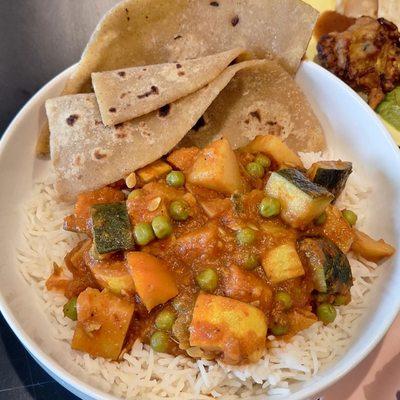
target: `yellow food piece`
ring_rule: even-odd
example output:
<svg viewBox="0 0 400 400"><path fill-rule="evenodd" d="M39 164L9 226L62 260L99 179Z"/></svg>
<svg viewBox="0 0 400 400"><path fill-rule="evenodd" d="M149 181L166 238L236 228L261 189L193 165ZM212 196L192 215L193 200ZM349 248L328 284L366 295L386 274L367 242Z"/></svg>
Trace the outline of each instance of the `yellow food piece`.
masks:
<svg viewBox="0 0 400 400"><path fill-rule="evenodd" d="M223 361L229 364L237 364L241 362L254 362L258 361L264 352L267 332L267 321L265 315L257 308L246 303L225 297L200 293L196 301L190 328L190 345L200 347L207 351L214 351L223 353Z"/></svg>
<svg viewBox="0 0 400 400"><path fill-rule="evenodd" d="M232 203L230 199L224 198L226 199L222 199L216 198L218 199L207 200L201 201L200 204L206 214L209 218L213 218L219 215L231 207L232 207Z"/></svg>
<svg viewBox="0 0 400 400"><path fill-rule="evenodd" d="M172 167L167 163L161 160L158 160L136 171L136 175L139 177L140 183L144 184L162 177L172 170Z"/></svg>
<svg viewBox="0 0 400 400"><path fill-rule="evenodd" d="M118 295L131 295L135 293L135 288L132 277L128 271L124 262L120 261L109 262L105 261L103 262L99 262L92 266L91 270L96 280L101 287L108 289L112 292Z"/></svg>
<svg viewBox="0 0 400 400"><path fill-rule="evenodd" d="M267 276L270 281L275 284L286 280L295 278L304 275L305 273L303 266L297 252L295 242L283 244L268 251L262 259L262 265Z"/></svg>
<svg viewBox="0 0 400 400"><path fill-rule="evenodd" d="M366 234L362 232L355 229L355 238L351 248L355 253L370 261L378 262L387 257L392 256L395 252L395 248L387 243L382 239L375 240Z"/></svg>
<svg viewBox="0 0 400 400"><path fill-rule="evenodd" d="M174 276L168 269L164 261L148 253L142 252L129 252L127 255L128 268L132 276L136 290L148 311L149 311L159 304L163 304L178 294L178 291Z"/></svg>
<svg viewBox="0 0 400 400"><path fill-rule="evenodd" d="M243 190L243 184L237 159L227 139L223 138L212 143L200 152L188 174L187 181L190 183L223 193L228 194Z"/></svg>
<svg viewBox="0 0 400 400"><path fill-rule="evenodd" d="M134 304L106 290L100 291L96 289L88 288L79 294L77 301L77 308L78 320L72 342L72 349L79 350L88 353L95 357L102 357L114 360L117 360L121 352L125 339L126 334L132 318L134 310Z"/></svg>
<svg viewBox="0 0 400 400"><path fill-rule="evenodd" d="M304 168L303 164L297 154L293 151L284 143L277 137L272 135L265 135L261 136L258 136L245 147L244 146L243 150L251 153L263 153L270 157L277 163L280 168L284 166L289 167L295 167Z"/></svg>

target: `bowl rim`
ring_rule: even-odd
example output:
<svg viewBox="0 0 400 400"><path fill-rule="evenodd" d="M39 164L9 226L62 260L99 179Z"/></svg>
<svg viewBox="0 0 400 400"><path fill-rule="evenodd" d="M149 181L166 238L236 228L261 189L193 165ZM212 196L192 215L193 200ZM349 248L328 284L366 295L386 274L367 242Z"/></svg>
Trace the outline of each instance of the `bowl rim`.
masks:
<svg viewBox="0 0 400 400"><path fill-rule="evenodd" d="M78 377L69 372L61 365L44 352L30 337L24 330L9 307L0 291L0 310L6 321L15 334L27 350L34 358L42 366L62 385L75 394L79 391L81 396L87 396L97 400L118 400L119 398L79 379ZM371 338L367 345L344 365L340 369L334 376L327 375L321 378L311 385L307 385L290 395L290 399L304 399L319 393L335 383L358 365L375 347L382 339L390 327L400 310L400 295L386 319L382 321L378 334ZM359 104L370 116L375 123L379 135L393 150L400 166L400 152L393 139L376 114L360 96L338 78L312 61L305 60L301 62L300 69L305 68L311 73L315 71L326 75L327 78L333 80L335 84L341 86L355 102ZM25 118L30 109L45 97L46 93L69 76L77 64L73 64L58 74L43 86L21 109L11 122L0 140L0 159L5 152L9 141L18 130L19 123Z"/></svg>

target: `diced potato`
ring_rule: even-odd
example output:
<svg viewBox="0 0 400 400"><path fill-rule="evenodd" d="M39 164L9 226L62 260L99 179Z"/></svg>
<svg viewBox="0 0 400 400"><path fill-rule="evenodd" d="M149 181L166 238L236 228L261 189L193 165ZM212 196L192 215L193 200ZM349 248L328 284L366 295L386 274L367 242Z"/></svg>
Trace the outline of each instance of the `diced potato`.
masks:
<svg viewBox="0 0 400 400"><path fill-rule="evenodd" d="M79 194L74 208L74 214L66 217L64 221L64 229L79 232L90 232L90 228L86 225L90 217L90 209L93 205L111 203L122 201L126 198L123 192L117 189L108 186L100 189Z"/></svg>
<svg viewBox="0 0 400 400"><path fill-rule="evenodd" d="M270 287L260 278L251 272L244 270L236 265L231 265L228 272L224 274L222 282L224 293L228 297L248 303L257 302L262 310L266 310L271 306L273 294Z"/></svg>
<svg viewBox="0 0 400 400"><path fill-rule="evenodd" d="M209 223L178 238L176 242L177 253L182 256L183 261L190 263L195 259L203 255L209 257L214 255L217 248L218 234L218 229L217 225L213 223Z"/></svg>
<svg viewBox="0 0 400 400"><path fill-rule="evenodd" d="M164 261L148 253L142 252L129 252L127 256L128 267L133 279L136 290L148 311L152 310L156 305L163 304L178 294L178 290L173 273L169 271Z"/></svg>
<svg viewBox="0 0 400 400"><path fill-rule="evenodd" d="M261 229L264 233L268 235L270 240L279 242L288 241L292 241L296 239L297 235L296 231L285 226L281 221L277 220L265 220L260 225Z"/></svg>
<svg viewBox="0 0 400 400"><path fill-rule="evenodd" d="M265 272L269 280L275 284L290 279L296 278L304 275L305 273L303 266L297 252L295 243L287 243L276 247L268 251L262 259L262 264Z"/></svg>
<svg viewBox="0 0 400 400"><path fill-rule="evenodd" d="M132 277L128 271L124 262L120 261L102 261L94 264L91 268L92 272L100 287L108 289L112 292L118 295L133 295L135 291L135 288Z"/></svg>
<svg viewBox="0 0 400 400"><path fill-rule="evenodd" d="M160 178L165 175L172 170L171 166L167 163L161 160L158 160L136 171L137 176L140 184L144 184L149 182Z"/></svg>
<svg viewBox="0 0 400 400"><path fill-rule="evenodd" d="M173 167L182 171L188 171L193 164L195 159L200 151L200 149L196 147L190 147L188 148L180 148L173 151L167 158L167 160Z"/></svg>
<svg viewBox="0 0 400 400"><path fill-rule="evenodd" d="M341 212L337 207L329 205L325 210L327 218L324 224L320 226L314 226L307 231L308 233L313 234L321 234L325 236L332 241L345 253L349 251L354 239L354 230L348 223L344 218Z"/></svg>
<svg viewBox="0 0 400 400"><path fill-rule="evenodd" d="M293 167L304 168L304 167L300 159L294 151L293 151L284 143L277 137L273 135L264 135L262 136L258 136L246 146L243 150L252 153L263 153L267 155L271 158L277 163L280 168L285 166L288 167Z"/></svg>
<svg viewBox="0 0 400 400"><path fill-rule="evenodd" d="M232 207L232 203L230 199L224 198L226 199L222 199L216 198L218 199L207 200L201 201L200 204L206 214L209 218L213 218L219 215L231 207Z"/></svg>
<svg viewBox="0 0 400 400"><path fill-rule="evenodd" d="M382 239L378 240L375 240L366 234L360 231L355 229L355 238L351 248L355 253L370 261L378 262L387 257L392 256L395 252L395 248L387 243Z"/></svg>
<svg viewBox="0 0 400 400"><path fill-rule="evenodd" d="M230 298L200 293L196 302L190 327L190 345L199 347L207 351L214 351L223 353L223 361L229 364L236 364L246 362L255 362L259 360L265 350L265 346L267 330L267 323L266 318L263 312L254 306Z"/></svg>
<svg viewBox="0 0 400 400"><path fill-rule="evenodd" d="M165 201L170 202L176 200L181 199L185 192L184 188L177 188L169 186L163 181L153 181L143 186L143 190L148 194L160 197Z"/></svg>
<svg viewBox="0 0 400 400"><path fill-rule="evenodd" d="M323 212L335 197L324 188L313 183L299 171L295 169L283 169L272 173L265 187L265 192L270 196L279 199L282 208L281 217L286 223L295 228L304 228Z"/></svg>
<svg viewBox="0 0 400 400"><path fill-rule="evenodd" d="M88 288L78 296L77 303L77 308L78 320L72 342L72 349L79 350L88 353L95 357L102 357L114 360L117 360L121 352L125 339L134 311L134 304L105 290L101 292L96 289Z"/></svg>
<svg viewBox="0 0 400 400"><path fill-rule="evenodd" d="M226 194L231 194L237 191L243 191L243 182L240 173L239 165L235 155L228 141L223 138L212 143L200 152L188 174L187 181L190 183L201 186Z"/></svg>

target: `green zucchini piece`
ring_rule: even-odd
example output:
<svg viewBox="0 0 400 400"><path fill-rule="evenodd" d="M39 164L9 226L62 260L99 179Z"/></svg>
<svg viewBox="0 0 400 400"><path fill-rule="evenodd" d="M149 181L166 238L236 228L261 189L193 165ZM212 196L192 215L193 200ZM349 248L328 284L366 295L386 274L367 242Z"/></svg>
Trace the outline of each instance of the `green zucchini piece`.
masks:
<svg viewBox="0 0 400 400"><path fill-rule="evenodd" d="M119 202L115 203L93 205L90 209L93 239L96 249L99 254L103 254L123 250L131 250L134 246L134 241L130 221L125 202Z"/></svg>
<svg viewBox="0 0 400 400"><path fill-rule="evenodd" d="M286 223L295 228L304 228L325 211L326 207L333 201L334 196L323 187L312 182L299 170L292 168L287 168L272 173L265 187L265 192L270 196L278 199L282 205L281 217Z"/></svg>
<svg viewBox="0 0 400 400"><path fill-rule="evenodd" d="M335 196L336 199L340 195L344 188L348 178L352 171L352 162L336 161L321 161L313 164L308 171L307 175L313 182L319 185L324 187Z"/></svg>
<svg viewBox="0 0 400 400"><path fill-rule="evenodd" d="M311 274L315 290L321 293L334 294L348 294L353 283L351 268L348 260L345 254L330 240L324 237L306 237L298 240L297 245L297 250L300 257L307 270Z"/></svg>

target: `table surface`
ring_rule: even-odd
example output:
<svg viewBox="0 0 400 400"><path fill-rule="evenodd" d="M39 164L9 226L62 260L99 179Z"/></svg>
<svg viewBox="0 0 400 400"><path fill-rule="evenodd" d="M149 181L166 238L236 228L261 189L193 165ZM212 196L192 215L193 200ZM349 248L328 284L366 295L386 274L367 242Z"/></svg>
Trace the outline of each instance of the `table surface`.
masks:
<svg viewBox="0 0 400 400"><path fill-rule="evenodd" d="M10 1L0 0L0 58L0 136L17 112L34 93L55 75L78 60L84 46L101 15L114 4L117 0L16 0ZM322 395L325 400L348 399L356 400L395 399L400 400L400 383L400 342L397 334L400 329L400 319L398 319L387 336L360 366ZM59 399L78 399L53 380L47 373L43 371L25 350L0 315L0 400L17 399L25 400L38 399L48 400Z"/></svg>

